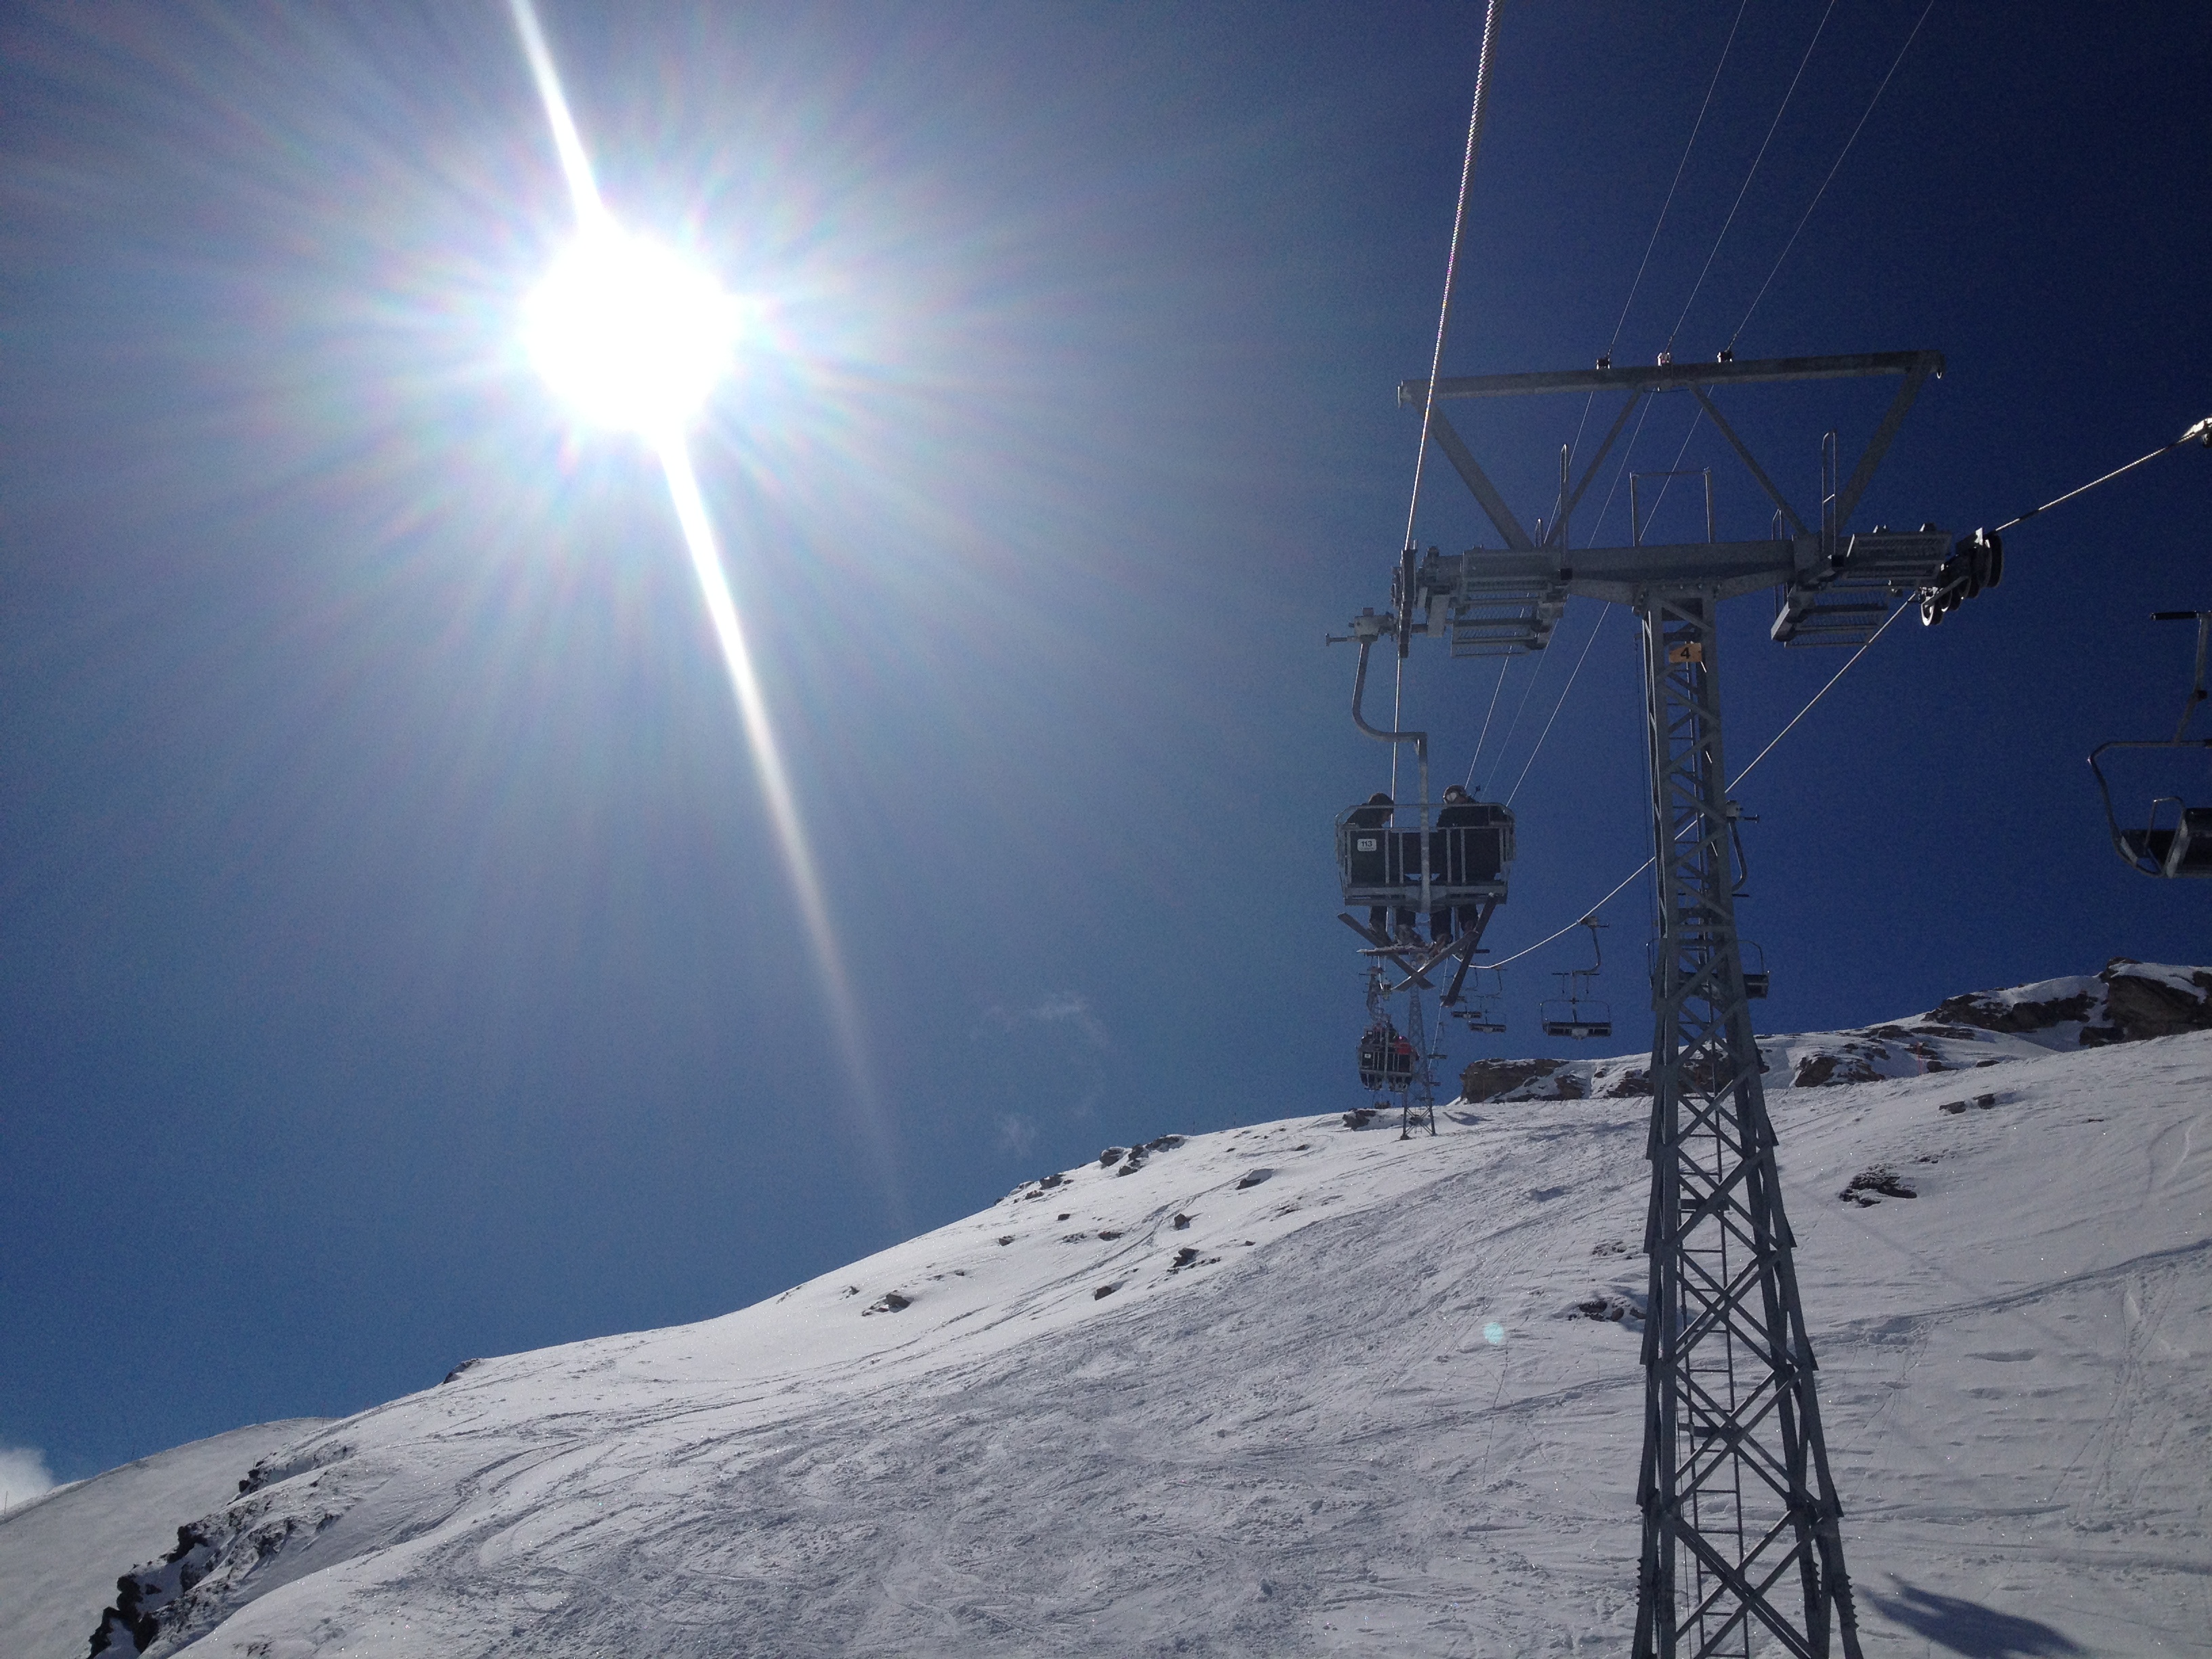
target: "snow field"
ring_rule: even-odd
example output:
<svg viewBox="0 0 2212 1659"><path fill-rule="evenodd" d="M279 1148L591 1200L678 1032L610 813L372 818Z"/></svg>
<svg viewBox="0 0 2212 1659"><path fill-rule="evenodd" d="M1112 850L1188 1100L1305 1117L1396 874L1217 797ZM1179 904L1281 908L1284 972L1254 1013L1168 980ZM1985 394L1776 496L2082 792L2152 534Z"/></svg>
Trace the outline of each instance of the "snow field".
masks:
<svg viewBox="0 0 2212 1659"><path fill-rule="evenodd" d="M171 1614L154 1652L317 1655L1528 1654L1626 1650L1633 1614L1645 1101L1627 1097L1448 1108L1436 1139L1346 1129L1335 1112L1155 1146L1133 1174L1093 1164L725 1319L480 1362L445 1384L318 1431L206 1523L214 1565ZM2212 1652L2212 1390L2204 1376L2212 1339L2212 1032L2064 1054L2006 1037L2008 1064L1772 1095L1831 1452L1869 1654ZM1911 1196L1838 1195L1869 1169L1889 1171Z"/></svg>

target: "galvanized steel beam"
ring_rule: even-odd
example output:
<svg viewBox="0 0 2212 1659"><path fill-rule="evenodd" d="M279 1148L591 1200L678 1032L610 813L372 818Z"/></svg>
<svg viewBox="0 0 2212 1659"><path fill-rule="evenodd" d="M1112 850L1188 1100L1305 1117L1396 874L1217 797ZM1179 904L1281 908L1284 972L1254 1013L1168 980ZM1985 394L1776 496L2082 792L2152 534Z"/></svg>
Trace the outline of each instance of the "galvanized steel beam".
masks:
<svg viewBox="0 0 2212 1659"><path fill-rule="evenodd" d="M1754 1622L1792 1655L1826 1659L1838 1637L1844 1659L1861 1656L1806 1331L1736 938L1717 676L1717 587L1668 585L1639 594L1660 917L1654 972L1653 1097L1647 1152L1653 1172L1644 1244L1650 1261L1643 1361L1646 1372L1645 1431L1638 1501L1643 1514L1636 1659L1671 1659L1743 1649Z"/></svg>

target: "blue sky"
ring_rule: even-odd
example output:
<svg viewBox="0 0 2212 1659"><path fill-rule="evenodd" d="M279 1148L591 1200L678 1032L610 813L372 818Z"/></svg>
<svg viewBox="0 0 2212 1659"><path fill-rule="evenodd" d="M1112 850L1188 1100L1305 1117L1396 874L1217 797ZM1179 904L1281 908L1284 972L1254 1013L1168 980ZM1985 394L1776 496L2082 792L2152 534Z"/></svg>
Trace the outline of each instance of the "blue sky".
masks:
<svg viewBox="0 0 2212 1659"><path fill-rule="evenodd" d="M572 430L519 352L514 309L569 229L562 179L503 7L477 8L39 7L0 25L0 1444L39 1449L64 1479L255 1419L353 1410L433 1382L465 1357L712 1316L781 1289L1119 1141L1351 1103L1361 988L1328 865L1328 822L1388 771L1346 716L1352 660L1321 637L1388 593L1417 434L1392 388L1426 366L1481 18L1474 6L545 7L546 27L614 211L684 247L772 319L694 441L862 1011L869 1090L843 1066L732 703L657 472L636 444ZM2212 228L2189 180L2211 137L2207 34L2185 10L1937 4L1737 344L1740 356L1933 346L1945 352L1858 521L1991 524L2148 450L2212 410L2201 286ZM2135 878L2109 853L2082 756L2099 739L2171 728L2186 647L2150 610L2212 604L2203 525L2212 458L2192 449L2020 531L2003 586L1932 630L1898 625L1747 785L1753 934L1774 971L1773 1030L1868 1022L1966 989L2145 959L2205 960L2212 894ZM1507 9L1447 372L1583 366L1610 338L1737 9L1564 3ZM1697 277L1826 3L1751 1L1620 338L1622 360L1709 353L1735 328L1923 7L1840 0L1701 287ZM1612 617L1519 787L1520 859L1492 939L1513 949L1575 917L1646 854L1633 628ZM1838 663L1766 645L1763 599L1728 621L1730 752L1753 753ZM1786 489L1811 496L1819 432L1864 439L1883 392L1842 386L1733 405ZM1540 512L1575 405L1535 402L1463 421L1526 518ZM1451 774L1468 763L1495 671L1430 652L1410 665L1406 707ZM1577 604L1488 783L1510 788L1598 612ZM1643 1041L1640 888L1607 912L1619 1048ZM1502 1052L1544 1052L1532 1016L1577 941L1514 970ZM1426 495L1420 538L1453 550L1492 538L1448 474ZM1694 442L1685 465L1714 460L1723 523L1764 524L1750 483ZM1668 465L1688 419L1656 410L1636 465Z"/></svg>

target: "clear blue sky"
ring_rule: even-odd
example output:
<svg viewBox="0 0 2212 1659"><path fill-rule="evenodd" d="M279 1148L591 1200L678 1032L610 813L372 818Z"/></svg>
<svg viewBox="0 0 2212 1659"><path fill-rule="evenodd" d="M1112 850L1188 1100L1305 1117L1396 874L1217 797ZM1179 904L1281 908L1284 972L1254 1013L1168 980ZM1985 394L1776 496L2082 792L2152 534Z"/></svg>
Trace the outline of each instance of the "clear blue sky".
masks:
<svg viewBox="0 0 2212 1659"><path fill-rule="evenodd" d="M503 7L402 7L48 6L12 11L0 43L0 1443L40 1449L64 1478L258 1418L350 1411L434 1382L463 1358L716 1315L959 1213L1115 1141L1349 1104L1361 989L1328 864L1328 822L1388 767L1345 716L1352 660L1320 638L1388 593L1415 439L1392 387L1426 367L1480 25L1479 6L547 6L546 23L611 204L770 303L774 325L696 442L864 1012L872 1098L842 1068L721 668L656 472L635 445L570 432L515 347L514 307L568 231L568 202ZM1990 524L2154 447L2212 409L2204 305L2212 39L2191 9L1938 3L1737 348L1741 356L1933 346L1950 365L1915 409L1859 522ZM2190 450L2019 532L2004 586L1931 631L1901 623L1749 785L1752 933L1775 973L1772 1029L1865 1023L1971 988L2212 952L2212 892L2135 878L2109 853L2082 756L2095 740L2171 726L2186 642L2148 611L2212 604L2212 456ZM1610 337L1736 9L1552 3L1507 9L1449 372L1583 366ZM1612 617L1519 793L1520 860L1492 939L1509 949L1568 921L1645 855L1633 629ZM1922 9L1917 0L1841 0L1676 343L1702 356L1729 337ZM1647 361L1674 327L1826 0L1753 0L1620 342ZM1838 662L1767 646L1759 598L1736 602L1727 659L1731 752L1747 758ZM1850 386L1736 406L1787 488L1810 497L1819 431L1864 438L1882 392ZM1543 511L1571 401L1468 417L1525 518ZM1407 677L1407 716L1465 766L1493 672L1429 652ZM1510 787L1597 611L1577 603L1490 784ZM1643 1041L1640 889L1610 911L1619 1048ZM1505 1053L1538 1052L1531 1017L1574 942L1516 972ZM1485 528L1447 473L1425 507L1421 539L1458 550ZM1636 463L1668 465L1688 419L1672 401L1653 414ZM1741 475L1716 461L1723 523L1765 522Z"/></svg>

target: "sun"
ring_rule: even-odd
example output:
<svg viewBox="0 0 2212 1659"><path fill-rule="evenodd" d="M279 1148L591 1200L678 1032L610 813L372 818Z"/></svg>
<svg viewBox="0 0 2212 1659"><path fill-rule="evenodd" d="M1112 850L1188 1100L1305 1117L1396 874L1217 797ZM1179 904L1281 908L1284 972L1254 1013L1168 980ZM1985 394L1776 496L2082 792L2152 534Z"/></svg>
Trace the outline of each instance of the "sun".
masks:
<svg viewBox="0 0 2212 1659"><path fill-rule="evenodd" d="M532 360L558 397L584 420L600 426L637 432L658 441L680 432L726 371L737 341L738 307L712 278L661 244L603 222L588 229L563 253L523 306L522 340Z"/></svg>

